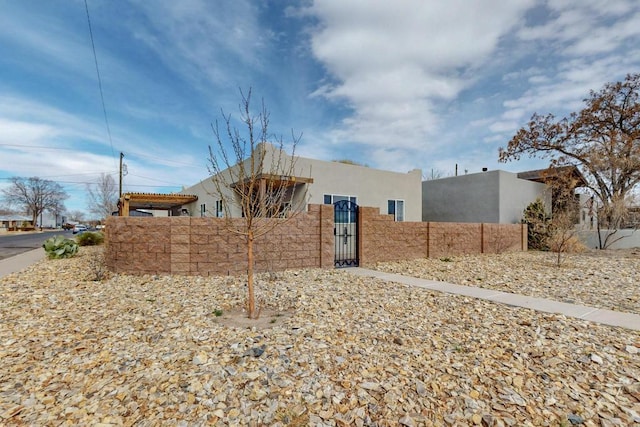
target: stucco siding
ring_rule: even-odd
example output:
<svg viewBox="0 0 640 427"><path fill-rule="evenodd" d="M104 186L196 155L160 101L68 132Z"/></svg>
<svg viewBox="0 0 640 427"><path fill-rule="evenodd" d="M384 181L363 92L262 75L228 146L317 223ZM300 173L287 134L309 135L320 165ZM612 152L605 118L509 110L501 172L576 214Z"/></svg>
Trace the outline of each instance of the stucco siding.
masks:
<svg viewBox="0 0 640 427"><path fill-rule="evenodd" d="M309 187L309 203L323 204L324 194L331 194L357 197L357 205L379 208L381 213L386 214L388 209L388 200L404 200L404 221L421 221L422 216L421 171L416 169L408 173L399 173L337 162L330 162L304 158L299 158L296 164L297 173L310 173L314 181Z"/></svg>
<svg viewBox="0 0 640 427"><path fill-rule="evenodd" d="M313 179L313 183L301 184L294 195L295 201L306 196L306 203L294 204L304 211L308 204L324 204L324 194L350 196L356 196L358 205L379 208L381 213L387 214L389 200L402 200L404 204L404 221L422 221L422 204L421 171L417 169L406 173L393 172L344 163L296 157L295 161L294 176ZM215 208L216 193L211 176L197 184L182 191L182 193L198 195L198 201L186 206L191 216L200 216L200 205L205 204L209 217ZM267 146L268 150L265 157L266 173L270 164L278 164L278 150L272 146ZM279 160L286 163L283 169L287 169L286 164L291 161L291 156L285 155ZM240 212L236 209L231 216L239 216Z"/></svg>
<svg viewBox="0 0 640 427"><path fill-rule="evenodd" d="M428 181L422 182L423 198L422 221L486 223L494 223L511 224L520 222L524 210L528 204L540 198L550 207L550 195L544 184L518 178L516 174L504 171L496 170Z"/></svg>
<svg viewBox="0 0 640 427"><path fill-rule="evenodd" d="M495 223L499 222L499 176L498 171L486 172L426 181L422 182L423 198L422 221L451 222Z"/></svg>
<svg viewBox="0 0 640 427"><path fill-rule="evenodd" d="M546 206L550 206L550 201L545 198L547 192L544 184L536 182L520 179L515 174L503 171L497 171L499 175L500 186L499 207L499 223L519 223L523 216L523 212L529 204L539 198L543 200Z"/></svg>

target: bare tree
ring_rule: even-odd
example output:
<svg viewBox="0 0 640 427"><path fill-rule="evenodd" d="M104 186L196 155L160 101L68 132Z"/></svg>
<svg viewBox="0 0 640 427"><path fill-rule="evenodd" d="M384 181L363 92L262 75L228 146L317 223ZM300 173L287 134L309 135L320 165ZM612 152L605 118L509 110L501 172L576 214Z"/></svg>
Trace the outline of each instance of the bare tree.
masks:
<svg viewBox="0 0 640 427"><path fill-rule="evenodd" d="M88 204L89 211L97 216L101 219L111 216L113 212L117 210L118 194L119 193L118 186L111 175L102 173L96 184L87 184Z"/></svg>
<svg viewBox="0 0 640 427"><path fill-rule="evenodd" d="M572 173L572 168L562 168L564 169L548 170L545 182L551 189L553 197L551 220L549 226L549 233L547 243L550 250L556 254L556 265L560 266L563 260L563 254L582 251L584 248L577 238L577 234L578 230L576 226L579 221L580 210L579 195L575 194L575 189L578 185L580 179Z"/></svg>
<svg viewBox="0 0 640 427"><path fill-rule="evenodd" d="M546 241L549 248L556 256L556 265L560 266L563 260L563 256L568 253L583 252L584 246L577 237L577 231L574 220L574 213L570 210L555 212L549 225L549 234Z"/></svg>
<svg viewBox="0 0 640 427"><path fill-rule="evenodd" d="M448 175L443 171L444 170L431 168L431 170L429 174L425 173L422 175L422 179L426 181L427 180L435 180L439 179L444 178Z"/></svg>
<svg viewBox="0 0 640 427"><path fill-rule="evenodd" d="M25 178L21 177L10 177L11 185L2 191L3 199L8 206L14 206L22 209L32 216L32 223L35 225L39 216L45 211L49 211L54 213L58 213L64 210L63 202L69 197L60 185L52 181L46 180L36 177Z"/></svg>
<svg viewBox="0 0 640 427"><path fill-rule="evenodd" d="M553 115L542 116L534 114L527 126L520 129L510 141L505 149L500 148L499 157L501 162L519 159L522 154L550 158L552 167L575 164L579 167L587 182L587 187L596 198L599 205L598 224L614 230L621 226L625 214L624 203L627 196L640 181L640 74L627 75L623 82L608 83L598 92L591 91L589 98L585 99L585 107L579 112L557 121ZM600 240L600 248L604 248L606 242Z"/></svg>
<svg viewBox="0 0 640 427"><path fill-rule="evenodd" d="M79 210L76 210L68 212L69 219L72 221L78 222L82 222L84 221L86 216L84 212Z"/></svg>
<svg viewBox="0 0 640 427"><path fill-rule="evenodd" d="M250 109L251 89L245 94L241 89L240 120L244 129L240 130L234 127L232 116L222 113L224 123L221 130L218 121L212 126L216 141L215 148L209 146L209 169L215 189L214 196L218 198L216 212L223 211L227 230L231 233L242 237L246 243L247 257L247 310L249 318L258 318L259 310L256 306L254 284L254 244L257 239L295 216L306 201L306 195L296 194L295 163L295 149L301 137L292 133L291 156L285 154L283 139L274 137L268 133L269 115L262 101L260 111L255 116Z"/></svg>

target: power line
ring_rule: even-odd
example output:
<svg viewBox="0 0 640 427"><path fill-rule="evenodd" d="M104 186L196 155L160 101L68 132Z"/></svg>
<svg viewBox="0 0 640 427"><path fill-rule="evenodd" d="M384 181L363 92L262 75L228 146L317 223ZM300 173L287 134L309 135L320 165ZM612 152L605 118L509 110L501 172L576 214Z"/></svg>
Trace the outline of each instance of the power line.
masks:
<svg viewBox="0 0 640 427"><path fill-rule="evenodd" d="M182 188L182 185L178 184L170 184L168 183L163 185L156 185L134 184L127 184L128 186L133 187L145 187L154 188L173 187ZM78 185L96 184L96 181L60 181L56 180L55 182L59 184ZM12 178L4 178L0 177L0 180L10 181Z"/></svg>
<svg viewBox="0 0 640 427"><path fill-rule="evenodd" d="M132 154L136 156L136 157L152 159L153 160L157 160L161 161L165 163L169 163L183 166L198 167L206 167L201 164L188 163L184 162L180 162L159 157L133 152Z"/></svg>
<svg viewBox="0 0 640 427"><path fill-rule="evenodd" d="M162 180L154 178L137 175L133 174L129 174L129 176L146 179L152 181L166 184L172 186L172 183Z"/></svg>
<svg viewBox="0 0 640 427"><path fill-rule="evenodd" d="M127 156L133 156L133 158L149 159L154 160L158 160L164 163L185 166L201 168L205 168L206 165L183 162L172 160L165 158L143 154L139 152L128 152ZM0 143L0 147L17 147L22 148L45 149L55 150L72 151L78 151L78 148L53 147L47 146L26 145L22 144L6 144Z"/></svg>
<svg viewBox="0 0 640 427"><path fill-rule="evenodd" d="M88 7L87 0L84 0L87 17L88 25L90 36L93 54L95 63L100 94L104 116L105 121L112 153L112 157L114 158L114 163L116 157L115 155L110 128L105 104L101 79L96 52L93 35Z"/></svg>
<svg viewBox="0 0 640 427"><path fill-rule="evenodd" d="M83 176L99 174L105 173L103 174L112 175L118 173L114 171L96 172L98 171L94 172L90 172L82 173L70 174L56 175L52 175L44 176L38 175L38 178L47 179L51 179L59 177ZM0 178L1 179L12 179L10 178Z"/></svg>
<svg viewBox="0 0 640 427"><path fill-rule="evenodd" d="M31 148L43 149L60 150L72 151L76 151L79 149L75 148L56 147L44 146L38 146L19 144L0 144L0 146L9 147Z"/></svg>

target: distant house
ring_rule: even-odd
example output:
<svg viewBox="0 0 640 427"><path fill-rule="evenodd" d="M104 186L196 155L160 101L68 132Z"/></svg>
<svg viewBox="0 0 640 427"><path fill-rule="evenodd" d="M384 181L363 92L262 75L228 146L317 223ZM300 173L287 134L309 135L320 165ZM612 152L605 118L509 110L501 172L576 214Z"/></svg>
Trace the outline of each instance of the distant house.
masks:
<svg viewBox="0 0 640 427"><path fill-rule="evenodd" d="M295 168L292 176L270 176L268 170L258 171L260 181L283 180L287 182L293 193L292 199L301 210L306 210L308 203L317 204L332 204L341 200L348 200L361 206L378 207L381 213L393 215L396 221L422 221L422 212L421 171L416 169L406 173L391 172L343 162L317 160L303 157L295 157ZM213 182L216 177L210 177L182 191L182 193L196 195L198 200L181 206L192 216L222 216L223 210ZM278 148L270 144L259 144L256 150L265 150L265 158L270 159L280 155ZM234 217L239 217L243 214L238 207L230 213ZM290 162L293 158L286 153L282 153L286 161ZM271 165L268 159L264 164ZM226 174L228 170L220 173Z"/></svg>
<svg viewBox="0 0 640 427"><path fill-rule="evenodd" d="M553 178L547 169L517 173L495 170L426 181L422 182L422 221L485 223L518 223L522 218L524 209L539 197L551 212L554 201L553 191L545 182ZM584 181L576 167L569 171L576 174L577 186L583 185ZM581 220L588 220L583 213Z"/></svg>
<svg viewBox="0 0 640 427"><path fill-rule="evenodd" d="M32 220L30 216L23 215L10 213L5 214L0 216L0 232L7 231L13 231L23 227L29 228L33 227Z"/></svg>

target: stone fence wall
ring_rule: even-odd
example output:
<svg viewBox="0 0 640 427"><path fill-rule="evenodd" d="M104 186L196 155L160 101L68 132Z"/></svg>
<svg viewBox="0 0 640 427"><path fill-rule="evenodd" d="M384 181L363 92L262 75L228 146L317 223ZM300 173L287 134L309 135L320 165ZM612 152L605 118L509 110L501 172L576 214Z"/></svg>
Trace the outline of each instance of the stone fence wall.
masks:
<svg viewBox="0 0 640 427"><path fill-rule="evenodd" d="M145 274L225 275L246 272L247 268L246 252L247 247L243 236L231 233L225 219L208 217L109 217L105 227L107 243L106 256L107 266L114 272ZM333 268L333 207L328 205L311 205L308 210L274 228L268 233L256 239L254 249L256 271L274 271L296 268L314 267ZM269 225L272 221L284 221L280 219L268 219L257 225L257 230ZM232 220L242 222L242 218Z"/></svg>
<svg viewBox="0 0 640 427"><path fill-rule="evenodd" d="M223 275L244 273L247 269L246 246L243 236L230 233L225 219L204 217L109 217L106 224L106 263L110 270L120 273L135 274ZM376 262L475 253L514 251L526 251L527 245L525 225L415 222L395 222L391 215L381 215L378 208L361 207L359 215L358 247L361 266L373 266ZM333 205L310 205L308 210L289 220L275 219L262 220L261 225L269 225L276 221L283 222L255 241L255 272L275 271L294 268L333 268L335 246Z"/></svg>
<svg viewBox="0 0 640 427"><path fill-rule="evenodd" d="M438 222L394 222L392 215L381 215L378 208L360 207L359 252L361 266L372 266L378 262L389 261L406 260L429 257L441 257L454 255L488 253L499 253L507 251L527 251L527 229L525 224L452 223Z"/></svg>

